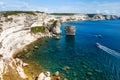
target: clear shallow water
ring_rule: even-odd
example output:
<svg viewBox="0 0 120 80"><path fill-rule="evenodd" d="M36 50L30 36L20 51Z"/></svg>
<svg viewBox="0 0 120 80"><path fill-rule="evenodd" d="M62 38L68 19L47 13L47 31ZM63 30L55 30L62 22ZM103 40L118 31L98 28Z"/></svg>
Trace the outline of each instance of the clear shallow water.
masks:
<svg viewBox="0 0 120 80"><path fill-rule="evenodd" d="M35 61L41 65L47 70L54 73L54 72L58 71L63 74L69 79L67 80L120 80L120 58L118 57L116 57L96 47L96 42L98 42L108 48L114 50L119 53L120 51L120 20L111 20L105 21L107 20L103 21L93 21L77 22L73 22L63 23L61 28L63 32L62 34L62 38L59 40L52 39L48 39L48 41L41 46L32 54L31 59ZM68 25L71 25L76 26L76 35L74 36L66 36L64 31L64 27ZM70 68L70 69L65 71L61 69L65 66L69 66ZM102 38L95 37L97 36L95 35L100 35L98 34L102 35ZM89 72L91 75L86 74Z"/></svg>

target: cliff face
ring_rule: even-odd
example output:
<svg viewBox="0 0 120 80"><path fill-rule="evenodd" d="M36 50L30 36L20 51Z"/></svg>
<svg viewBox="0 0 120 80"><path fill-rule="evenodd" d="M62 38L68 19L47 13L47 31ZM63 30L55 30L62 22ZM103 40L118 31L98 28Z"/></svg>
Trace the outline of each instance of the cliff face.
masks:
<svg viewBox="0 0 120 80"><path fill-rule="evenodd" d="M1 12L0 15L0 80L6 80L3 75L9 74L10 75L18 75L16 76L20 78L15 80L21 80L27 78L27 76L25 74L23 69L22 68L24 63L22 61L14 59L13 58L14 53L18 51L24 47L26 45L38 39L38 38L47 36L51 37L52 35L52 34L48 32L47 34L39 32L40 33L35 34L31 33L30 28L31 30L31 27L39 26L43 26L43 25L48 27L48 30L51 25L53 28L52 33L56 33L57 34L61 33L60 26L60 22L76 21L81 20L92 20L90 19L96 20L113 19L117 19L117 17L113 16L112 16L94 15L92 18L88 15L83 14L71 15L50 15L46 13L32 12L21 12L17 13L15 12L9 13ZM55 20L59 20L58 21L55 25L55 26L52 25ZM15 74L11 74L11 70L13 73L17 73ZM13 80L12 78L11 80Z"/></svg>
<svg viewBox="0 0 120 80"><path fill-rule="evenodd" d="M33 35L31 34L30 29L32 25L32 24L36 23L36 26L42 25L43 21L40 21L42 20L37 18L42 18L42 16L34 15L24 14L20 14L18 15L13 15L6 17L1 17L2 30L0 34L0 44L1 42L0 54L4 55L2 56L11 57L13 55L14 51L19 49L22 45L25 45L37 39L38 37L43 36L42 33L39 33L39 35L37 34L36 36L35 34ZM12 20L9 20L10 19Z"/></svg>
<svg viewBox="0 0 120 80"><path fill-rule="evenodd" d="M6 17L2 16L4 15L0 16L1 31L0 32L0 56L1 54L0 61L0 80L4 79L3 78L3 75L7 74L6 70L7 71L9 72L9 70L14 70L14 72L14 73L18 73L15 75L19 75L22 78L26 78L26 74L25 76L24 71L22 68L22 64L24 63L22 63L19 65L14 65L16 64L16 60L14 60L12 56L13 56L16 51L18 51L26 45L36 40L41 37L47 36L51 37L51 34L48 32L47 34L43 33L32 34L30 30L32 25L35 23L36 23L36 26L42 25L43 23L43 18L45 18L41 15L47 14L43 13L36 13L36 15L27 14L23 13L15 15L9 15ZM15 70L13 69L17 69Z"/></svg>
<svg viewBox="0 0 120 80"><path fill-rule="evenodd" d="M54 23L53 23L51 31L55 34L61 34L61 29L60 31L61 23L58 21L54 21Z"/></svg>
<svg viewBox="0 0 120 80"><path fill-rule="evenodd" d="M119 17L115 15L108 15L96 14L88 14L89 18L92 20L114 20L119 19Z"/></svg>

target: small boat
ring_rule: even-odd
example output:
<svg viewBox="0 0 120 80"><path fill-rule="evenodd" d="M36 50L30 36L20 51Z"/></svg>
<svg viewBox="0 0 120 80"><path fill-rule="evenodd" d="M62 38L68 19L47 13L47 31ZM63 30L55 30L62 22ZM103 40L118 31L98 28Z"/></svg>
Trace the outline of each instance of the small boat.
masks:
<svg viewBox="0 0 120 80"><path fill-rule="evenodd" d="M99 47L100 45L100 43L96 43L96 46Z"/></svg>

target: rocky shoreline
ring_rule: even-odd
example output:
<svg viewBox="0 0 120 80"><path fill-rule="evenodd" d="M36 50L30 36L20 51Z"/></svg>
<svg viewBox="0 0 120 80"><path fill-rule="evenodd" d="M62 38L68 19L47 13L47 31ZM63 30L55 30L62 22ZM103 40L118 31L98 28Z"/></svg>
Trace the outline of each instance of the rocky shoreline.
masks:
<svg viewBox="0 0 120 80"><path fill-rule="evenodd" d="M25 70L25 74L27 75L29 80L41 80L46 77L46 79L44 80L57 80L55 79L61 80L62 78L62 80L66 79L66 76L61 73L58 71L57 71L54 73L48 71L44 69L45 68L40 65L42 64L38 64L34 59L32 61L31 56L34 55L35 55L35 51L39 49L39 47L40 47L45 44L48 40L48 38L41 38L43 39L38 39L38 40L30 44L25 47L24 48L24 49L17 53L19 54L15 55L14 59L19 59L28 64L29 65L24 66L23 69ZM66 70L66 67L62 69L61 67L62 70ZM49 73L49 76L46 75L46 73Z"/></svg>
<svg viewBox="0 0 120 80"><path fill-rule="evenodd" d="M60 22L64 22L84 20L95 20L118 19L118 17L112 15L110 16L104 16L100 14L94 15L91 17L88 15L84 14L66 15L52 15L47 13L35 12L0 12L0 80L8 80L6 79L11 77L10 76L16 75L17 79L15 80L24 80L28 77L27 76L24 72L24 71L23 67L28 64L26 63L25 63L19 59L14 59L13 57L15 54L16 53L23 49L23 47L24 47L34 41L35 41L40 38L45 37L51 37L56 34L60 34L61 33L60 26ZM37 26L44 26L46 27L44 28L48 30L47 31L45 30L45 33L41 32L36 33L32 33L31 30L32 27L36 27ZM10 75L11 71L13 72L11 73L16 73ZM7 77L5 76L3 75L7 75ZM12 80L14 78L13 76ZM57 21L59 22L54 22Z"/></svg>

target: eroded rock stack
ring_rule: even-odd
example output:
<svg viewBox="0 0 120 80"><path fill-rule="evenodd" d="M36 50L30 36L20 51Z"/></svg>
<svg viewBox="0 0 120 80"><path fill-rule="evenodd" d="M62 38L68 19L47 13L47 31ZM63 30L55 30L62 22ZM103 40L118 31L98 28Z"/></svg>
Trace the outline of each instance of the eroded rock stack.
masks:
<svg viewBox="0 0 120 80"><path fill-rule="evenodd" d="M65 29L66 35L75 35L75 32L76 30L74 26L66 26Z"/></svg>

